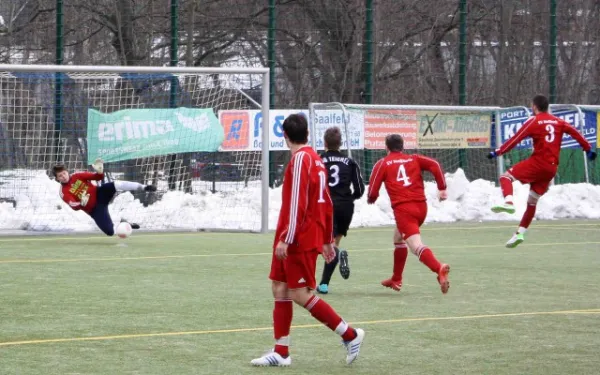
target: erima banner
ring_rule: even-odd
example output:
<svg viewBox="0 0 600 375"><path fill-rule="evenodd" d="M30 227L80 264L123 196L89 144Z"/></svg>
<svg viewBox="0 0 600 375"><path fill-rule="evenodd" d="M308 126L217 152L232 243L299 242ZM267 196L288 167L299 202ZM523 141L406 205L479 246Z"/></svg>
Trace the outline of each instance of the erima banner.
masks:
<svg viewBox="0 0 600 375"><path fill-rule="evenodd" d="M597 144L598 122L598 114L593 111L582 111L584 123L583 129L581 129L579 112L574 110L562 110L558 111L553 111L552 114L563 119L576 127L593 147ZM516 134L516 133L527 119L529 115L524 109L500 111L501 143L503 143ZM580 147L578 143L570 136L566 134L563 137L562 148L571 148ZM533 143L531 138L527 138L514 148L519 149L531 148Z"/></svg>
<svg viewBox="0 0 600 375"><path fill-rule="evenodd" d="M478 148L490 148L490 135L491 113L448 112L428 111L417 111L418 131L417 138L418 148L423 149L455 149Z"/></svg>
<svg viewBox="0 0 600 375"><path fill-rule="evenodd" d="M106 114L93 109L88 109L88 162L100 157L106 162L111 162L176 153L204 151L208 152L217 151L224 139L224 130L211 108L202 109L192 108L176 108L172 109L128 109Z"/></svg>

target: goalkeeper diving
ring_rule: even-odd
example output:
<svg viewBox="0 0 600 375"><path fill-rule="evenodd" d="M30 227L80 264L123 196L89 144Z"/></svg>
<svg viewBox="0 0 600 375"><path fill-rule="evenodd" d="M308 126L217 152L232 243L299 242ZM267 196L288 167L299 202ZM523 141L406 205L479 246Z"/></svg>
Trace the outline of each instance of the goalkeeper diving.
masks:
<svg viewBox="0 0 600 375"><path fill-rule="evenodd" d="M52 171L55 178L61 185L60 194L62 200L66 203L74 210L82 210L88 214L95 222L100 229L108 236L113 236L115 232L114 226L108 210L108 206L117 191L142 191L152 192L156 191L156 186L152 185L144 185L136 182L122 181L117 181L106 183L97 186L90 181L102 181L104 178L104 167L102 159L96 159L92 166L95 172L79 172L70 174L64 165L60 164L54 166ZM135 224L131 224L133 229L139 229L139 225Z"/></svg>

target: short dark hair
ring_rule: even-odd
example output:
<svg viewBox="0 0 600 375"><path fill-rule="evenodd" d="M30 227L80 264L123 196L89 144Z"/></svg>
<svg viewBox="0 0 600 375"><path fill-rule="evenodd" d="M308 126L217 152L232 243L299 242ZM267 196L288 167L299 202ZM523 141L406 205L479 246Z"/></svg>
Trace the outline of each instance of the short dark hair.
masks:
<svg viewBox="0 0 600 375"><path fill-rule="evenodd" d="M399 134L390 134L386 136L385 142L386 146L390 151L395 152L400 152L404 150L404 142L402 136Z"/></svg>
<svg viewBox="0 0 600 375"><path fill-rule="evenodd" d="M327 129L324 134L324 138L325 148L330 150L337 151L340 149L342 142L342 136L340 128L336 126Z"/></svg>
<svg viewBox="0 0 600 375"><path fill-rule="evenodd" d="M305 116L301 114L292 114L285 119L283 123L283 130L287 137L292 143L297 144L304 144L308 143L308 125L307 120Z"/></svg>
<svg viewBox="0 0 600 375"><path fill-rule="evenodd" d="M549 101L547 97L543 95L536 95L533 99L532 101L539 111L543 112L547 112L549 107Z"/></svg>
<svg viewBox="0 0 600 375"><path fill-rule="evenodd" d="M58 173L59 173L68 169L62 164L56 164L58 165L54 165L52 169L53 176L56 177Z"/></svg>

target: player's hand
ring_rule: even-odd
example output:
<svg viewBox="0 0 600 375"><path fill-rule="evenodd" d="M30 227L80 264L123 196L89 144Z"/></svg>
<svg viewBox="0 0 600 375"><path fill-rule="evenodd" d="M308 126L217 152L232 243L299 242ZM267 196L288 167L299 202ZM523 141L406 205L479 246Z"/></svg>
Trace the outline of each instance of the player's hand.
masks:
<svg viewBox="0 0 600 375"><path fill-rule="evenodd" d="M101 174L104 172L103 161L101 158L97 158L92 165L92 167L97 173Z"/></svg>
<svg viewBox="0 0 600 375"><path fill-rule="evenodd" d="M594 161L596 159L597 155L596 151L590 150L585 153L590 161Z"/></svg>
<svg viewBox="0 0 600 375"><path fill-rule="evenodd" d="M374 204L376 200L376 198L368 197L367 202L369 204Z"/></svg>
<svg viewBox="0 0 600 375"><path fill-rule="evenodd" d="M492 159L498 156L496 152L495 151L491 151L487 156L488 159Z"/></svg>
<svg viewBox="0 0 600 375"><path fill-rule="evenodd" d="M335 259L336 253L334 249L333 244L324 244L323 247L323 256L326 262L326 263L330 263Z"/></svg>
<svg viewBox="0 0 600 375"><path fill-rule="evenodd" d="M277 259L282 260L286 258L287 256L287 251L289 244L286 243L282 241L279 241L275 249L275 254L277 258Z"/></svg>
<svg viewBox="0 0 600 375"><path fill-rule="evenodd" d="M448 198L448 194L446 190L442 190L438 191L438 197L440 201L444 201Z"/></svg>
<svg viewBox="0 0 600 375"><path fill-rule="evenodd" d="M88 193L82 195L80 201L82 206L86 206L89 200L90 196L90 194Z"/></svg>

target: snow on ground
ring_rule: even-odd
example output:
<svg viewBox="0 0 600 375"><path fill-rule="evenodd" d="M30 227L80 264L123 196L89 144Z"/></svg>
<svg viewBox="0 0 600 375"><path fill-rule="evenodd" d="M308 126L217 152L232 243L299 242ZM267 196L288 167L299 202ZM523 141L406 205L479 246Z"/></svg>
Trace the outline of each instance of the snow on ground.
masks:
<svg viewBox="0 0 600 375"><path fill-rule="evenodd" d="M130 193L126 192L118 195L110 206L110 212L114 222L124 219L139 223L144 229L159 230L233 229L238 230L260 230L260 182L251 182L247 188L241 183L216 183L217 194L210 193L212 182L193 181L194 195L176 191L165 192L160 201L146 207ZM0 230L19 230L64 232L73 231L93 231L97 230L91 218L83 212L71 210L58 196L59 184L48 178L44 171L13 170L0 172L0 200L11 200L0 203ZM453 174L447 174L449 199L443 203L437 200L437 189L434 183L426 183L426 191L429 207L427 222L481 221L502 220L518 221L524 212L529 187L515 183L515 203L518 211L515 215L495 214L490 211L491 206L502 201L500 190L493 182L482 180L468 181L461 169ZM600 219L600 187L589 184L568 184L555 186L539 201L536 218L541 219L585 218ZM373 205L367 205L365 196L357 202L352 227L363 227L393 225L393 215L388 195L382 187L380 199ZM270 189L269 226L271 230L275 228L281 201L281 188ZM162 182L158 188L166 190L166 183Z"/></svg>

